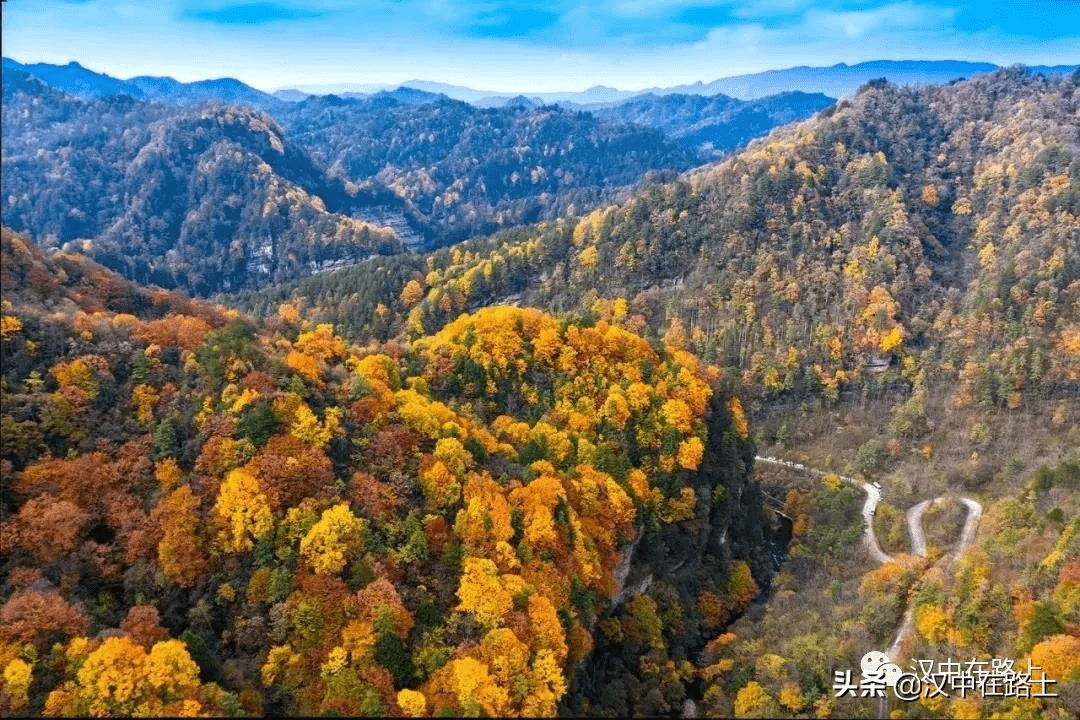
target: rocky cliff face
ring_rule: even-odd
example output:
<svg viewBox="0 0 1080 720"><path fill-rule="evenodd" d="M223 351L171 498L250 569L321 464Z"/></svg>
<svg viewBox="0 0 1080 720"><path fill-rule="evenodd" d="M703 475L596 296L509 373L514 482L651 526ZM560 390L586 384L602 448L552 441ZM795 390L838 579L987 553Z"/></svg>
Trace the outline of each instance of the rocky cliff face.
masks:
<svg viewBox="0 0 1080 720"><path fill-rule="evenodd" d="M715 393L708 416L709 433L703 461L690 486L698 499L695 516L676 522L657 522L644 526L615 574L620 584L610 606L596 618L594 651L577 669L561 710L569 714L630 715L679 714L701 696L702 686L693 668L705 645L769 586L775 568L772 548L783 536L782 529L774 529L766 515L761 489L751 476L754 454L753 442L739 435L726 395Z"/></svg>

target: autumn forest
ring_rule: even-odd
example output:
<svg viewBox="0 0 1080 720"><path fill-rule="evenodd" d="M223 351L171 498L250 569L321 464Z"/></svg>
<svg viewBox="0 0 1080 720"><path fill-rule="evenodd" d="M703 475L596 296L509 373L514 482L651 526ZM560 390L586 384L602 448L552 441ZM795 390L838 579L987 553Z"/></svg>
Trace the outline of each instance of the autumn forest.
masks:
<svg viewBox="0 0 1080 720"><path fill-rule="evenodd" d="M864 653L899 643L901 658L1006 657L1035 663L1057 682L1053 698L928 696L888 706L889 717L1070 718L1080 710L1080 72L1042 75L1017 66L945 85L906 87L875 80L839 101L789 94L750 106L730 98L649 100L597 110L522 105L483 109L419 92L292 102L252 94L206 102L55 86L4 60L0 549L0 713L12 716L615 716L878 717L876 699L835 695L834 671L857 670ZM910 508L925 500L922 552L909 542ZM862 481L880 483L882 500L864 521ZM966 498L979 502L982 516L963 546ZM867 522L889 561L877 562L864 543Z"/></svg>

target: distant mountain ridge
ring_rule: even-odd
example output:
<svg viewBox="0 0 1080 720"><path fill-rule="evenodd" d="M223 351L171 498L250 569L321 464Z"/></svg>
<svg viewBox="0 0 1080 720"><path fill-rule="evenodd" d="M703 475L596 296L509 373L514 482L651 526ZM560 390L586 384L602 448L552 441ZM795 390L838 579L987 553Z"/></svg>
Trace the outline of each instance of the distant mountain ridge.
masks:
<svg viewBox="0 0 1080 720"><path fill-rule="evenodd" d="M278 282L339 264L365 262L373 252L435 247L510 227L582 213L611 202L643 180L660 181L712 160L779 126L829 110L834 101L821 93L791 92L751 101L697 92L641 95L618 103L556 104L523 96L506 98L498 108L455 100L431 83L356 96L308 96L290 103L229 79L184 83L168 78L139 77L121 81L77 65L26 65L4 59L3 221L54 246L71 245L134 278L203 293ZM827 69L873 79L897 65L915 72L914 63L868 63ZM978 69L971 64L926 63L938 72ZM1018 67L1009 76L1049 81ZM619 91L594 87L591 99Z"/></svg>
<svg viewBox="0 0 1080 720"><path fill-rule="evenodd" d="M247 107L215 104L180 107L141 101L124 94L86 101L52 87L24 71L8 68L4 74L3 154L4 194L2 218L14 230L35 232L44 244L82 252L131 278L205 294L223 288L278 281L327 264L359 262L378 251L399 251L406 234L361 217L370 208L393 208L407 216L402 201L386 189L367 183L345 187L341 180L327 177L266 113Z"/></svg>
<svg viewBox="0 0 1080 720"><path fill-rule="evenodd" d="M5 74L14 71L26 72L52 87L85 100L90 100L125 94L137 99L151 100L171 104L188 104L210 100L234 104L246 104L262 109L269 109L283 101L235 79L221 78L184 83L169 77L140 76L122 80L90 70L73 61L65 65L53 65L45 63L25 64L3 57L3 70Z"/></svg>
<svg viewBox="0 0 1080 720"><path fill-rule="evenodd" d="M365 261L374 250L440 246L478 234L589 209L610 201L649 174L678 172L708 162L783 123L804 118L832 104L830 97L793 95L752 103L722 97L644 96L622 109L542 105L522 95L489 109L416 88L401 87L368 95L297 96L298 102L284 102L229 79L184 84L170 78L137 77L122 82L74 64L33 66L3 61L5 191L0 210L5 223L49 246L70 245L133 278L202 293L260 285L331 267Z"/></svg>
<svg viewBox="0 0 1080 720"><path fill-rule="evenodd" d="M125 93L135 97L176 104L209 100L247 104L267 110L283 103L298 102L312 95L338 95L343 97L364 98L380 93L409 89L429 94L432 98L443 96L484 108L501 107L509 103L520 104L523 97L535 105L564 104L587 108L614 104L645 95L690 95L709 96L720 94L743 100L755 100L785 92L819 93L834 98L851 95L865 82L882 77L897 85L941 84L996 70L1002 67L992 63L960 61L882 60L822 67L801 66L720 78L712 81L633 91L598 85L583 91L525 92L504 92L476 89L467 86L415 79L398 84L342 83L281 88L269 94L234 79L224 78L184 83L168 77L138 77L122 80L90 70L75 62L65 65L23 64L4 57L3 70L17 69L30 73L49 85L86 99ZM1029 72L1045 74L1067 74L1079 69L1080 65L1027 66Z"/></svg>
<svg viewBox="0 0 1080 720"><path fill-rule="evenodd" d="M859 93L806 121L786 126L720 162L690 171L674 181L639 187L615 204L573 217L476 238L440 254L389 257L244 299L242 309L274 308L295 296L321 299L309 308L309 319L332 323L360 336L410 327L433 333L464 311L494 303L574 309L614 318L620 300L628 323L676 338L709 362L736 370L731 377L745 389L781 397L817 392L833 398L879 372L886 382L907 383L958 402L1013 408L1029 400L1077 397L1080 392L1080 252L1080 147L1076 141L1080 76L1038 76L1014 67L952 85L903 88L887 82L867 84ZM421 284L418 304L368 291L384 277L410 278ZM902 412L896 422L902 435L923 435ZM919 396L907 411L923 406Z"/></svg>
<svg viewBox="0 0 1080 720"><path fill-rule="evenodd" d="M756 99L785 91L819 92L834 97L850 96L862 85L871 80L883 77L897 85L945 84L951 81L997 70L999 66L989 63L954 61L873 61L850 65L841 63L828 67L802 66L722 78L709 83L673 87L662 91L702 95L721 93L745 99Z"/></svg>
<svg viewBox="0 0 1080 720"><path fill-rule="evenodd" d="M721 93L741 100L753 100L784 92L820 93L832 97L850 96L862 85L871 80L883 77L897 85L941 84L997 70L1002 66L990 63L961 61L879 60L850 65L841 63L828 67L802 66L720 78L708 83L700 82L663 88L655 87L639 91L630 91L599 85L580 92L558 92L524 93L529 99L539 104L568 103L583 106L618 103L647 94L660 95L676 94L709 96ZM488 107L496 107L514 97L514 93L478 90L466 87L428 81L410 80L401 85ZM1038 66L1026 67L1029 72L1044 74L1067 74L1076 70L1080 65ZM362 91L368 93L392 87L376 88L365 86ZM351 89L340 85L340 93Z"/></svg>
<svg viewBox="0 0 1080 720"><path fill-rule="evenodd" d="M812 94L797 92L783 93L752 101L744 101L721 94L706 97L690 94L642 95L611 106L588 109L597 117L607 121L643 125L661 130L670 137L680 140L692 146L724 152L737 148L752 139L766 134L775 127L806 118L834 104L834 99L819 93Z"/></svg>

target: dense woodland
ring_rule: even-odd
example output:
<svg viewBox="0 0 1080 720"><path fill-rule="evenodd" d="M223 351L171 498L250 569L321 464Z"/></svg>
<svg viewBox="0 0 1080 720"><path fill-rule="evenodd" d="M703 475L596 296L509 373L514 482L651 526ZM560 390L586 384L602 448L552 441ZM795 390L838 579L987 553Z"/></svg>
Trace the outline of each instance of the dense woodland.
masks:
<svg viewBox="0 0 1080 720"><path fill-rule="evenodd" d="M724 162L643 189L627 201L577 218L519 228L421 256L397 256L238 298L239 306L262 313L295 295L310 318L331 321L358 337L432 332L464 310L503 300L619 316L641 331L653 331L732 371L748 390L776 397L807 392L833 397L866 378L906 383L920 393L945 382L960 402L1015 408L1030 394L1076 398L1080 379L1080 260L1076 240L1080 227L1080 147L1077 124L1077 77L1049 78L1008 70L945 87L911 89L873 84L826 116L784 128ZM919 422L914 403L904 424ZM385 292L403 286L396 298Z"/></svg>
<svg viewBox="0 0 1080 720"><path fill-rule="evenodd" d="M835 100L820 93L783 92L753 101L745 102L722 94L710 96L675 94L660 95L646 94L617 104L591 108L591 112L602 120L631 123L659 129L669 136L678 139L695 147L721 152L740 147L754 138L766 135L772 128L806 118L834 104Z"/></svg>
<svg viewBox="0 0 1080 720"><path fill-rule="evenodd" d="M378 254L359 265L210 301L136 284L86 258L109 233L57 253L31 235L2 232L2 564L0 568L0 710L8 714L670 715L840 717L876 713L876 702L833 697L833 670L857 669L863 652L888 646L906 607L916 623L906 656L1033 659L1058 681L1059 699L929 699L891 707L898 717L1070 718L1080 711L1080 135L1079 76L1045 77L1013 68L942 87L902 88L878 81L816 118L781 129L717 164L645 184L615 203L425 252ZM287 122L224 106L179 109L126 100L73 100L24 77L11 96L61 135L109 111L131 132L100 135L102 147L139 148L130 163L174 163L170 176L209 184L218 146L269 168L263 182L303 200L280 215L329 247L329 222L355 223L380 202L424 229L427 191L405 183L390 193L318 169L338 161L289 149ZM862 493L830 474L823 479L754 467L754 453L786 455L831 472L884 480L887 495L874 520L879 539L899 560L878 567L860 546ZM506 116L543 134L562 123L608 127L568 110L514 107L503 116L469 109L493 128ZM946 555L963 520L957 494L979 497L986 509L972 548L953 564ZM941 495L928 516L928 557L907 555L903 514L916 501ZM268 203L263 185L243 185L238 219L222 219L222 233L247 232L245 202ZM303 112L348 116L359 103L315 98ZM167 149L203 126L208 139L175 162ZM152 222L155 183L124 210ZM22 137L18 162L60 163ZM307 182L338 189L341 213L306 190ZM192 224L187 237L222 251ZM397 99L371 101L405 117Z"/></svg>
<svg viewBox="0 0 1080 720"><path fill-rule="evenodd" d="M335 183L299 149L284 139L282 129L268 115L240 106L207 105L176 107L136 101L127 96L82 101L57 91L26 74L11 70L4 75L4 222L15 229L32 231L41 243L80 251L138 281L183 288L197 294L288 279L334 261L356 262L375 253L401 250L403 241L396 231L353 216L353 208L395 201L390 192Z"/></svg>
<svg viewBox="0 0 1080 720"><path fill-rule="evenodd" d="M566 214L611 199L615 190L632 184L648 171L683 170L703 162L701 154L650 128L601 121L589 113L556 107L479 109L463 102L429 95L426 102L402 102L387 93L364 99L313 97L289 106L277 114L284 126L330 174L354 181L371 178L411 204L438 229L439 242L456 241L481 233Z"/></svg>
<svg viewBox="0 0 1080 720"><path fill-rule="evenodd" d="M410 247L435 247L482 233L594 208L650 173L683 171L792 119L805 117L832 102L823 96L784 95L749 103L722 97L690 101L671 111L665 99L637 100L632 112L601 115L553 106L480 109L445 97L406 89L365 98L313 97L292 104L231 81L180 84L167 78L136 78L124 82L72 66L22 65L5 59L3 137L5 192L1 201L3 222L45 244L83 252L130 278L197 294L265 286Z"/></svg>
<svg viewBox="0 0 1080 720"><path fill-rule="evenodd" d="M878 711L867 702L833 701L820 667L856 667L866 649L888 645L910 600L918 629L909 656L1036 657L1061 684L1057 704L930 700L892 708L903 716L1067 717L1079 708L1077 653L1080 455L1080 191L1077 77L1050 78L1009 70L944 87L908 89L875 82L825 116L778 131L727 161L639 191L629 200L576 218L515 229L424 255L397 257L238 299L240 306L262 313L292 298L309 318L335 321L350 335L421 336L442 327L460 312L499 301L588 314L688 349L719 366L752 407L759 450L798 457L814 466L885 481L891 495L878 514L879 534L905 554L904 509L927 497L975 494L988 507L974 549L955 567L939 561L955 539L962 507L955 501L926 522L938 531L932 556L877 568L861 548L857 492L791 477L769 478L771 501L794 520L795 536L769 602L738 621L701 656L712 669L694 697L713 714L747 716L786 714L865 715ZM574 709L634 711L615 700Z"/></svg>
<svg viewBox="0 0 1080 720"><path fill-rule="evenodd" d="M602 691L656 713L682 698L659 691L716 629L753 600L772 574L761 550L770 531L749 474L753 452L740 402L719 390L717 373L680 349L651 344L615 324L561 321L534 309L494 308L464 316L429 338L362 347L347 343L327 325L310 326L287 304L275 322L259 327L230 311L160 290L146 291L74 254L46 258L25 239L5 231L2 243L4 310L4 602L0 609L0 664L4 669L3 707L10 713L72 714L407 713L553 714L602 631L628 652L647 651L655 666ZM627 584L644 576L664 600L625 596ZM601 691L587 683L578 696Z"/></svg>

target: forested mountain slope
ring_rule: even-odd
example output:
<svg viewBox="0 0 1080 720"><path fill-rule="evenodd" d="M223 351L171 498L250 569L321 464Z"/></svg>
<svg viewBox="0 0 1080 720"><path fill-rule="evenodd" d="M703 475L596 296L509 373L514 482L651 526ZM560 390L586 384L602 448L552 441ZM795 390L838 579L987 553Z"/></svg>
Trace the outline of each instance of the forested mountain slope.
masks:
<svg viewBox="0 0 1080 720"><path fill-rule="evenodd" d="M140 76L122 80L90 70L73 61L64 66L45 63L23 64L6 57L2 59L4 74L24 72L32 75L54 88L85 100L101 99L123 94L138 99L151 100L167 104L181 105L210 101L232 104L243 104L266 110L271 109L282 102L273 96L255 89L235 79L223 78L190 82L180 82L170 77Z"/></svg>
<svg viewBox="0 0 1080 720"><path fill-rule="evenodd" d="M1080 372L1080 153L1076 77L1046 77L1007 70L950 86L907 89L877 83L821 117L785 128L721 163L645 189L627 201L572 220L552 222L476 240L420 258L390 259L243 301L244 307L273 307L294 292L304 297L313 316L331 318L358 333L429 332L442 326L459 311L508 297L545 307L594 309L602 314L628 314L631 327L651 327L737 373L746 386L772 394L811 391L834 397L845 387L868 378L900 380L921 387L928 381L944 383L959 401L1016 406L1030 393L1076 393ZM408 279L416 280L396 297L371 293L387 278Z"/></svg>
<svg viewBox="0 0 1080 720"><path fill-rule="evenodd" d="M647 653L652 665L619 673L644 713L666 712L681 699L667 676L720 625L743 610L772 577L760 492L748 476L754 453L740 403L718 387L716 371L681 350L650 343L617 325L556 319L537 310L495 308L460 317L437 334L411 341L365 346L347 343L327 325L311 326L286 304L275 321L257 325L231 311L160 290L144 290L79 255L47 255L5 228L0 247L3 288L3 553L0 568L0 712L101 715L424 714L553 715L567 692L601 633L630 653ZM631 584L651 591L627 600Z"/></svg>
<svg viewBox="0 0 1080 720"><path fill-rule="evenodd" d="M815 469L881 481L884 499L873 519L884 547L898 560L878 567L859 542L861 497L836 477L802 477L755 468L771 504L792 519L792 541L769 597L708 642L691 667L675 665L654 695L624 670L639 658L604 636L595 652L605 660L582 674L569 708L578 713L629 714L689 696L704 715L861 717L880 712L876 699L834 697L831 670L857 669L864 652L890 647L907 612L913 629L899 649L903 659L1012 658L1021 668L1029 659L1053 680L1057 698L933 697L888 706L895 717L1074 717L1079 707L1080 522L1077 515L1080 455L1080 75L1045 77L1008 69L951 86L906 89L875 82L830 113L778 131L726 161L642 190L629 200L571 220L545 223L474 240L424 256L395 258L235 300L263 314L292 298L309 318L334 319L352 336L421 336L442 327L460 311L504 301L585 313L697 351L718 365L749 401L758 452L796 459ZM904 516L912 506L939 496L922 521L930 547L925 558L913 557ZM956 496L977 497L985 509L965 554L951 556L966 513Z"/></svg>
<svg viewBox="0 0 1080 720"><path fill-rule="evenodd" d="M714 151L717 155L739 148L754 138L763 136L776 127L807 118L833 104L835 100L820 93L782 92L759 100L743 101L720 94L711 96L677 94L661 95L650 94L638 96L617 104L588 108L597 117L608 121L632 123L655 128L692 146Z"/></svg>
<svg viewBox="0 0 1080 720"><path fill-rule="evenodd" d="M732 157L579 217L507 230L423 255L402 254L229 299L261 320L164 291L143 289L77 255L44 253L24 237L3 233L3 488L5 549L0 577L0 705L11 714L451 713L656 715L698 711L707 714L866 714L860 699L834 699L831 674L888 643L907 602L916 626L909 657L1035 657L1061 682L1061 700L924 701L892 707L905 716L1067 717L1076 709L1080 540L1076 500L1080 414L1080 136L1076 75L1052 78L1009 70L948 86L908 89L877 82L821 116L776 132ZM810 466L886 480L877 533L890 554L903 554L903 511L916 501L962 487L987 507L971 551L955 562L942 556L960 516L946 503L927 512L928 557L875 567L860 550L859 498L841 482L773 482L769 502L790 517L793 543L782 568L751 469L755 444L815 456ZM737 387L759 412L754 427L730 390ZM42 100L39 111L63 114L70 105Z"/></svg>
<svg viewBox="0 0 1080 720"><path fill-rule="evenodd" d="M706 98L683 96L643 97L610 107L579 110L514 102L499 108L480 109L466 103L412 90L418 97L403 97L404 89L367 98L310 97L275 113L296 139L334 173L355 181L373 177L416 205L440 229L439 244L592 207L613 196L613 190L633 184L647 171L682 170L731 150L781 124L805 118L833 103L821 95L784 94L750 103L721 96Z"/></svg>
<svg viewBox="0 0 1080 720"><path fill-rule="evenodd" d="M436 247L477 234L588 209L612 200L648 173L686 170L792 119L805 117L829 103L826 98L777 97L751 104L718 97L705 102L654 100L654 112L645 111L640 100L632 111L605 110L607 117L552 106L481 109L441 96L405 88L361 98L313 97L294 103L274 100L231 80L179 83L169 78L135 78L123 82L78 66L24 65L5 59L3 149L7 191L1 202L4 223L54 247L73 240L93 240L84 251L131 277L202 294L224 289L263 286L325 267L360 262L373 251L390 252L405 246Z"/></svg>
<svg viewBox="0 0 1080 720"><path fill-rule="evenodd" d="M313 157L335 174L353 181L376 179L413 204L439 229L440 245L497 229L562 215L576 207L593 207L621 187L633 184L647 171L682 170L700 163L698 153L652 129L602 121L589 114L555 107L479 109L466 103L437 97L432 102L416 103L383 92L365 100L314 96L277 113L292 137L309 149Z"/></svg>
<svg viewBox="0 0 1080 720"><path fill-rule="evenodd" d="M176 107L137 101L123 95L87 102L57 91L26 74L10 71L4 74L3 155L4 188L3 219L13 229L31 231L49 247L75 241L73 247L134 278L203 293L293 278L314 266L333 261L357 262L375 252L400 250L402 241L391 230L349 216L354 207L379 204L402 205L391 193L371 188L348 188L332 180L287 138L273 119L253 109L215 105Z"/></svg>

